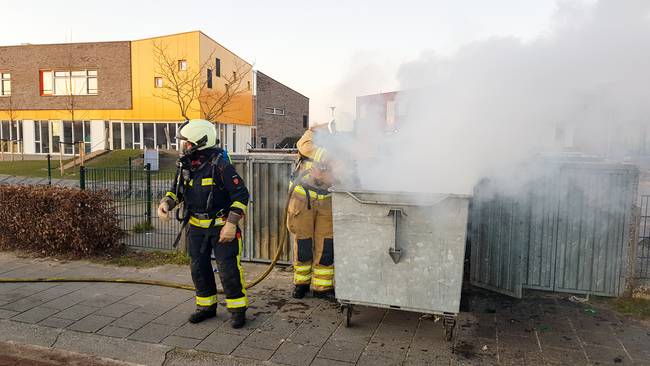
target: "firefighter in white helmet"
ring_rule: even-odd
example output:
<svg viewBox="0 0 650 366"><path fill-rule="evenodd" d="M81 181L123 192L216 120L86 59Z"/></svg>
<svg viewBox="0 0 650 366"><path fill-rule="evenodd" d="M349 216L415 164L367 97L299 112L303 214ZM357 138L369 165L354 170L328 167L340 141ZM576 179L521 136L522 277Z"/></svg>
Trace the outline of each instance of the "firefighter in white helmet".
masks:
<svg viewBox="0 0 650 366"><path fill-rule="evenodd" d="M231 324L235 329L245 325L245 314L248 304L243 271L240 261L242 250L241 234L238 224L246 213L249 197L249 193L242 179L235 169L225 151L217 146L217 131L211 122L204 120L190 120L182 125L178 132L178 139L185 141L176 176L171 188L160 202L158 214L161 219L168 219L170 211L182 201L185 210L184 221L189 224L188 237L188 249L191 260L191 274L196 290L196 301L197 309L189 318L190 323L197 323L216 316L217 298L217 291L213 269L211 263L211 252L213 251L218 266L220 279L226 296L226 305L231 314Z"/></svg>

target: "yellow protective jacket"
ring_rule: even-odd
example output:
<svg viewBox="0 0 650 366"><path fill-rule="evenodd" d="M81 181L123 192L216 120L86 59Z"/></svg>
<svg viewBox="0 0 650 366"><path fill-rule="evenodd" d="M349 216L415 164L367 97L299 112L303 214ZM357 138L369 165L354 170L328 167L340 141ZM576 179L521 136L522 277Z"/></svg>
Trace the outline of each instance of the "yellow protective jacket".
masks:
<svg viewBox="0 0 650 366"><path fill-rule="evenodd" d="M296 144L300 155L300 160L298 168L294 175L294 179L299 179L295 188L295 192L305 197L309 193L312 198L325 198L329 196L328 190L334 183L334 179L331 169L331 161L327 151L322 147L318 146L314 141L314 134L311 129L306 131Z"/></svg>

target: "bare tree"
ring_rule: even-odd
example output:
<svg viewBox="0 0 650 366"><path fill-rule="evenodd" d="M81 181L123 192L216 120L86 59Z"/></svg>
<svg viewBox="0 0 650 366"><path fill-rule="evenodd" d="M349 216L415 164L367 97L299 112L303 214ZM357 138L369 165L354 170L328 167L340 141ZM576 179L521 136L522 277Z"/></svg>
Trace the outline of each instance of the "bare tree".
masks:
<svg viewBox="0 0 650 366"><path fill-rule="evenodd" d="M71 128L74 130L75 122L78 120L83 120L86 116L85 112L80 112L80 101L78 96L84 94L79 88L88 88L88 79L77 88L77 86L74 82L73 72L75 72L72 59L72 53L70 53L68 57L66 88L64 103L65 103L64 108L69 116L69 120L72 124ZM76 145L78 150L80 164L83 164L83 157L85 150L84 138L82 135L81 140L68 142L63 141L59 141L59 156L61 177L64 175L63 152L66 144L72 144L73 158L73 165L76 165L77 160L74 155L74 152ZM61 137L65 140L65 135Z"/></svg>
<svg viewBox="0 0 650 366"><path fill-rule="evenodd" d="M236 111L236 101L238 97L245 94L250 91L250 85L247 80L249 75L252 71L252 67L248 64L237 60L235 62L234 69L231 74L226 73L224 77L225 81L225 90L220 90L217 88L203 88L199 100L201 112L205 119L210 121L215 122L221 117L227 117L229 113Z"/></svg>
<svg viewBox="0 0 650 366"><path fill-rule="evenodd" d="M237 60L231 74L224 75L225 88L209 88L207 70L214 70L216 66L211 63L215 60L213 52L204 60L197 64L186 63L184 70L180 68L178 57L171 55L167 46L160 41L153 41L153 52L157 75L162 78L163 85L160 92L155 96L170 101L178 106L180 114L185 120L189 120L189 111L198 111L207 120L215 122L221 117L235 110L234 103L238 97L250 89L250 85L245 81L252 70L252 66Z"/></svg>

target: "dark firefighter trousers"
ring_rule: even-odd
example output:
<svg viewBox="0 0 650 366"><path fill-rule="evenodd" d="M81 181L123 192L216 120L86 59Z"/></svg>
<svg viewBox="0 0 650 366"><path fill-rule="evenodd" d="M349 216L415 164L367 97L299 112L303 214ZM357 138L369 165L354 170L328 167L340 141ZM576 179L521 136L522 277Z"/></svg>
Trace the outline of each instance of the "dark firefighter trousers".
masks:
<svg viewBox="0 0 650 366"><path fill-rule="evenodd" d="M233 241L226 243L219 243L219 235L221 227L207 229L189 225L188 240L188 249L191 260L191 275L196 291L196 305L202 307L217 306L217 289L211 259L211 250L214 254L221 282L226 298L227 309L231 312L245 311L248 305L248 301L245 286L245 282L240 259L242 250L241 232L238 227L236 237Z"/></svg>

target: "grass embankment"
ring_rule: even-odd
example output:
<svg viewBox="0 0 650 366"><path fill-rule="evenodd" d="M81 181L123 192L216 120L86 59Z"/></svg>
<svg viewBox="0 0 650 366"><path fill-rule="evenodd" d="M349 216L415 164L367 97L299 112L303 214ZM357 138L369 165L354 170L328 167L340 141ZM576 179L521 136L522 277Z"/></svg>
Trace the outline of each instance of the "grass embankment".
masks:
<svg viewBox="0 0 650 366"><path fill-rule="evenodd" d="M5 161L0 161L0 174L16 176L35 177L47 177L47 160L29 160L21 161L19 156L14 157L15 161L10 161L11 157L5 154ZM101 168L114 167L128 167L128 163L129 157L134 158L139 158L142 154L142 150L115 150L91 160L86 163L87 167ZM60 175L58 155L52 155L51 164L53 178L66 178L73 179L79 176L79 167L77 166L66 170L63 176ZM64 165L72 160L67 157L63 162Z"/></svg>
<svg viewBox="0 0 650 366"><path fill-rule="evenodd" d="M109 265L128 267L154 267L167 264L180 265L189 265L189 258L186 254L179 251L146 251L126 250L122 255L111 257L103 257L90 259L93 262Z"/></svg>

